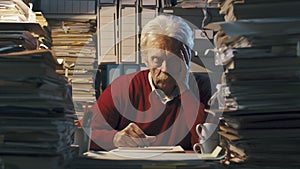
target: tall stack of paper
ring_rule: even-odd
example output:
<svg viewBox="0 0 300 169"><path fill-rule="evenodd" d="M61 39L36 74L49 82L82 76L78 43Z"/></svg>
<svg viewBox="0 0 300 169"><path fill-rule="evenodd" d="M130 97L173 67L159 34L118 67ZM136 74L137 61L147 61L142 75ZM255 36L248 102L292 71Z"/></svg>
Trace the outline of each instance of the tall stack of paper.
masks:
<svg viewBox="0 0 300 169"><path fill-rule="evenodd" d="M5 168L13 166L33 168L63 168L71 158L74 150L70 146L73 141L74 125L74 110L72 102L70 87L64 77L56 73L57 62L54 54L49 50L29 50L31 51L9 53L7 54L0 54L1 87L0 92L0 136L1 140L0 145L1 159Z"/></svg>
<svg viewBox="0 0 300 169"><path fill-rule="evenodd" d="M96 20L70 20L54 19L48 22L50 24L53 42L53 49L59 59L63 60L64 69L59 72L65 75L72 84L72 94L77 116L80 119L88 108L90 106L94 103L96 99L95 95L94 80L95 71L97 67L96 50Z"/></svg>
<svg viewBox="0 0 300 169"><path fill-rule="evenodd" d="M41 13L34 13L22 0L6 0L0 2L0 10L1 14L0 23L0 107L0 159L2 168L63 168L73 156L75 149L71 148L75 126L74 123L74 109L71 94L71 89L69 84L65 77L55 73L58 65L55 55L51 50L51 39L49 35L47 22Z"/></svg>
<svg viewBox="0 0 300 169"><path fill-rule="evenodd" d="M223 83L219 85L218 103L218 110L209 110L213 114L223 113L224 123L220 127L220 135L223 136L223 147L227 149L228 155L226 163L244 163L238 166L238 168L299 168L300 164L297 154L299 154L300 149L298 145L300 134L300 100L300 80L299 76L300 64L299 50L300 24L300 18L296 11L290 11L288 16L283 11L282 18L279 11L270 11L269 18L264 18L230 21L226 22L212 23L206 27L218 31L214 39L215 47L215 61L216 65L224 66L225 69ZM280 8L279 1L268 1L269 5L277 4L276 8ZM236 1L224 1L223 4L234 2ZM249 1L245 6L255 1ZM252 13L255 14L257 11L253 9ZM289 2L292 4L296 2ZM295 12L296 15L291 14Z"/></svg>

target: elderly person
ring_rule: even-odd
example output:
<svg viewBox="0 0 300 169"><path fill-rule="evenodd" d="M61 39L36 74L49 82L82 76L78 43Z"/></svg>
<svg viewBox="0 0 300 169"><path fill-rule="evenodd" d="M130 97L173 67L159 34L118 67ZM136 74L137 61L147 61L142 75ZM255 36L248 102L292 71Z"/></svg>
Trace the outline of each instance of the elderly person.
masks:
<svg viewBox="0 0 300 169"><path fill-rule="evenodd" d="M100 96L95 105L91 108L93 115L91 126L92 130L91 141L91 149L98 150L109 150L116 147L127 146L137 147L138 146L160 145L164 146L169 145L179 145L186 149L192 149L193 144L199 141L199 137L194 129L196 125L205 121L204 107L200 100L199 84L189 72L191 57L191 50L194 44L193 39L193 32L186 22L180 17L169 15L159 15L145 25L141 34L141 54L145 63L149 69L121 76L114 80L104 91Z"/></svg>

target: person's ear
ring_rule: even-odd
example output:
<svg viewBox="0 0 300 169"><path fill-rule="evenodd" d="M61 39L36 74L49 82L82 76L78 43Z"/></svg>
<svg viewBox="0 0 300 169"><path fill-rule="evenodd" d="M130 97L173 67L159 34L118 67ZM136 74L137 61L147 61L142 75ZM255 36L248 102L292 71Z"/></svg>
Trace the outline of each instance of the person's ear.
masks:
<svg viewBox="0 0 300 169"><path fill-rule="evenodd" d="M187 66L190 67L191 57L192 57L191 54L191 50L187 45L183 44L182 47L182 51L184 56L185 62L186 64L187 62Z"/></svg>

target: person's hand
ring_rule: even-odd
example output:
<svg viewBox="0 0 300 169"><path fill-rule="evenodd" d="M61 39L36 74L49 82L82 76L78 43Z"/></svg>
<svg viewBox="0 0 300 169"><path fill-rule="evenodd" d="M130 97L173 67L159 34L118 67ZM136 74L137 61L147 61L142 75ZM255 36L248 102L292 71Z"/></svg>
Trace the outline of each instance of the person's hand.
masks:
<svg viewBox="0 0 300 169"><path fill-rule="evenodd" d="M127 127L120 131L116 133L113 139L113 142L114 146L119 147L141 147L148 146L156 140L156 137L154 136L147 136L136 124L132 123L130 123Z"/></svg>
<svg viewBox="0 0 300 169"><path fill-rule="evenodd" d="M192 56L189 56L190 54L186 46L184 44L183 46L180 53L181 57L180 55L182 61L181 62L181 70L178 76L177 83L181 94L182 93L189 89L189 70L190 66L189 64L190 60L188 59Z"/></svg>

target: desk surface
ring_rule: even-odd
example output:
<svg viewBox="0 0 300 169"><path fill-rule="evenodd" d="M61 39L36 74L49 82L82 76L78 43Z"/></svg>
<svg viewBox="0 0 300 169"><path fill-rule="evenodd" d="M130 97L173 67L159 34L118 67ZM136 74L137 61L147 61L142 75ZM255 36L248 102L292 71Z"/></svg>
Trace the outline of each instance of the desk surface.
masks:
<svg viewBox="0 0 300 169"><path fill-rule="evenodd" d="M108 159L111 157L105 158L107 152L102 154L98 152L100 157L92 156L90 153L89 156L83 156L75 158L72 160L70 169L102 169L108 168L112 169L119 168L125 169L146 168L155 168L159 169L161 168L165 169L170 168L187 168L191 169L195 168L208 169L221 169L226 167L220 163L221 158L215 159L202 159L196 158L195 153L188 152L184 153L165 153L155 156L157 157L152 156L147 159L147 158L142 159L121 157L122 158ZM181 156L183 158L177 158ZM169 160L172 159L174 160Z"/></svg>
<svg viewBox="0 0 300 169"><path fill-rule="evenodd" d="M195 168L204 169L221 169L226 167L218 161L198 161L192 160L170 161L160 161L138 160L104 160L94 159L83 157L78 157L80 158L75 158L71 163L70 169L107 169L105 168L115 169L120 168L124 169L147 168L156 168L160 169L161 168L165 169L170 168L182 168L191 169Z"/></svg>

